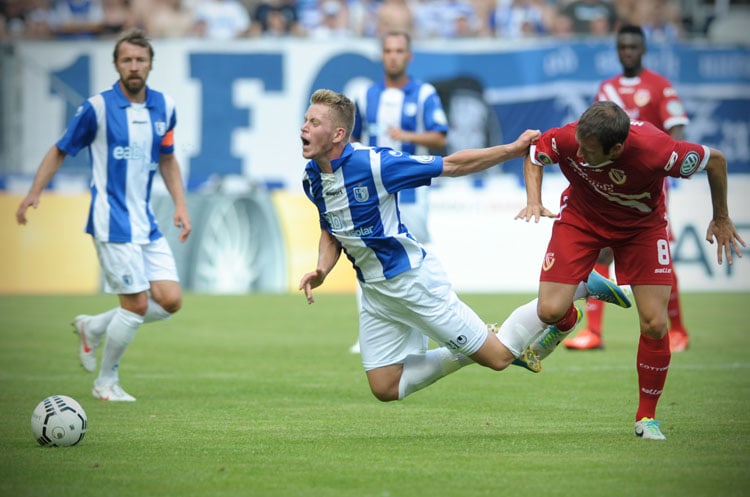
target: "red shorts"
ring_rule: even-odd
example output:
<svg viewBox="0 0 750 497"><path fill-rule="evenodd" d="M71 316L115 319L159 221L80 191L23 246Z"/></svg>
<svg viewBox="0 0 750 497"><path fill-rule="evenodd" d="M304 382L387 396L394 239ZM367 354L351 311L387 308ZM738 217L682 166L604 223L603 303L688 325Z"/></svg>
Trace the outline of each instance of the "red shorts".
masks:
<svg viewBox="0 0 750 497"><path fill-rule="evenodd" d="M624 233L616 238L612 237L605 238L595 233L583 222L573 222L575 217L571 212L563 211L563 219L556 220L552 229L552 234L542 266L540 281L574 284L586 280L594 266L602 248L611 247L614 254L616 279L619 285L671 285L673 280L673 271L670 248L666 226L659 226L632 234Z"/></svg>

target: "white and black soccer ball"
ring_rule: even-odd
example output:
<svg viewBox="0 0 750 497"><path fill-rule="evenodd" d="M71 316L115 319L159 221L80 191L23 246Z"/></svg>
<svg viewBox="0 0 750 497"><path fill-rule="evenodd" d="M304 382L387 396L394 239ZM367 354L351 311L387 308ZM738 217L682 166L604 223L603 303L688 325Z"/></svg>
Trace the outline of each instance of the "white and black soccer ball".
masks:
<svg viewBox="0 0 750 497"><path fill-rule="evenodd" d="M35 438L41 446L72 446L78 444L83 438L86 432L87 424L87 418L85 412L79 403L69 396L61 395L54 395L46 398L39 403L34 410L31 417L31 427Z"/></svg>

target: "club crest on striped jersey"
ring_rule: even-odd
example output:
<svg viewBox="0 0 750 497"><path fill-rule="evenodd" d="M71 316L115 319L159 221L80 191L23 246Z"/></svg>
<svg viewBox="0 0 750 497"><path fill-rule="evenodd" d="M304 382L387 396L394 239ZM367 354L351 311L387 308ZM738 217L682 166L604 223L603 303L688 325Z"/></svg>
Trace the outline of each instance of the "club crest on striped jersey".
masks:
<svg viewBox="0 0 750 497"><path fill-rule="evenodd" d="M167 130L167 126L166 122L162 121L157 121L154 123L154 127L155 133L159 136L164 136Z"/></svg>
<svg viewBox="0 0 750 497"><path fill-rule="evenodd" d="M414 155L410 156L410 158L416 161L424 164L428 164L434 162L435 160L435 156L431 155Z"/></svg>
<svg viewBox="0 0 750 497"><path fill-rule="evenodd" d="M353 188L353 193L354 199L358 202L366 202L369 198L369 190L367 186L358 186Z"/></svg>

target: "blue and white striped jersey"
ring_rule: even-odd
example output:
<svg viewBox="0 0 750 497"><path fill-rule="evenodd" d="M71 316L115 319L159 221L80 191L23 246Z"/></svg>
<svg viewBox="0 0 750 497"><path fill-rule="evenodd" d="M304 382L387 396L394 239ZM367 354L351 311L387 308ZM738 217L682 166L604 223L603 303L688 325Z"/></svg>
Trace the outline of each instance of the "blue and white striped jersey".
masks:
<svg viewBox="0 0 750 497"><path fill-rule="evenodd" d="M440 99L433 85L411 78L404 88L387 88L382 80L369 87L364 93L355 97L356 110L354 127L352 133L354 139L370 146L387 147L410 154L424 155L428 151L423 147L419 147L412 143L403 143L392 140L386 131L392 126L408 131L419 132L429 131L448 132L447 118Z"/></svg>
<svg viewBox="0 0 750 497"><path fill-rule="evenodd" d="M414 155L424 155L428 153L427 148L410 142L395 142L388 134L388 127L395 127L406 131L417 132L433 131L447 133L448 127L447 118L437 91L432 85L410 77L409 82L402 88L387 88L383 81L375 83L354 98L356 106L355 120L352 136L355 140L370 146L379 147L387 147ZM429 208L426 188L404 190L399 197L404 211L405 222L412 232L417 233L422 242L429 242L428 217Z"/></svg>
<svg viewBox="0 0 750 497"><path fill-rule="evenodd" d="M303 188L307 196L318 208L321 228L327 230L338 240L361 281L371 282L389 279L409 269L419 267L425 255L423 247L407 230L401 221L398 205L398 192L404 189L429 185L432 179L442 174L443 158L438 156L413 156L389 149L369 147L359 144L347 144L341 157L332 162L333 174L322 173L317 163L312 159L306 166L303 181Z"/></svg>
<svg viewBox="0 0 750 497"><path fill-rule="evenodd" d="M80 107L56 146L67 154L75 155L82 149L88 147L92 169L91 190L91 204L86 231L100 241L124 243L128 242L147 243L162 237L150 204L153 178L158 167L160 155L173 153L173 130L176 124L175 102L168 96L147 87L145 104L130 103L121 90L117 82L113 87L89 98Z"/></svg>

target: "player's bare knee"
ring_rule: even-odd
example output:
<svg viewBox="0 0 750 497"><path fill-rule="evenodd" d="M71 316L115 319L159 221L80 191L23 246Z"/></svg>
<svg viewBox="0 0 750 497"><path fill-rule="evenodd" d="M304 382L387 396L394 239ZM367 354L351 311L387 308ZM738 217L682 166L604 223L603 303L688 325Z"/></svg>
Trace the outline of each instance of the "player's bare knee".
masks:
<svg viewBox="0 0 750 497"><path fill-rule="evenodd" d="M181 309L182 305L182 301L181 297L177 297L169 300L165 302L159 304L163 309L171 314L173 314L177 312Z"/></svg>
<svg viewBox="0 0 750 497"><path fill-rule="evenodd" d="M564 316L564 312L560 312L558 309L551 306L544 306L540 305L538 308L538 316L541 321L548 324L552 324L557 322Z"/></svg>
<svg viewBox="0 0 750 497"><path fill-rule="evenodd" d="M375 398L382 402L389 402L399 400L397 388L395 392L391 389L379 389L376 387L371 385L371 391Z"/></svg>
<svg viewBox="0 0 750 497"><path fill-rule="evenodd" d="M504 358L498 358L486 366L495 371L502 371L512 364L512 359L508 360Z"/></svg>
<svg viewBox="0 0 750 497"><path fill-rule="evenodd" d="M656 339L660 339L667 335L668 331L668 327L666 321L662 320L656 320L648 323L642 324L641 329L641 334Z"/></svg>

